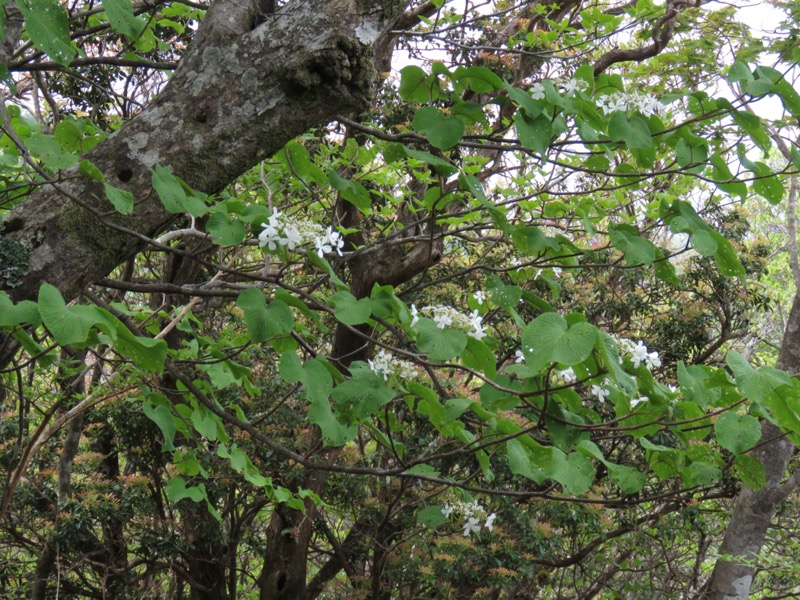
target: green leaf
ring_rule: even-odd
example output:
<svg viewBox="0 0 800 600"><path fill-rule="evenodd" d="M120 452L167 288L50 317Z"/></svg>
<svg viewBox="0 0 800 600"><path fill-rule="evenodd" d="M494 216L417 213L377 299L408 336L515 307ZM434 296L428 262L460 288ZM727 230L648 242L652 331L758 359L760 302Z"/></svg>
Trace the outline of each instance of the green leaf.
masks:
<svg viewBox="0 0 800 600"><path fill-rule="evenodd" d="M125 215L129 215L133 213L134 207L134 197L131 192L118 188L104 182L104 190L107 198L119 213Z"/></svg>
<svg viewBox="0 0 800 600"><path fill-rule="evenodd" d="M341 446L352 440L358 431L358 425L345 425L339 422L334 415L330 405L328 401L315 400L311 402L308 413L309 421L319 426L323 439L324 445L334 447Z"/></svg>
<svg viewBox="0 0 800 600"><path fill-rule="evenodd" d="M475 92L479 94L483 94L502 89L505 85L502 79L487 67L474 66L472 67L458 67L453 74L453 79L458 82L466 85Z"/></svg>
<svg viewBox="0 0 800 600"><path fill-rule="evenodd" d="M305 181L310 180L320 186L324 186L329 182L323 170L313 163L307 148L293 139L285 145L284 151L289 162L289 166L301 180Z"/></svg>
<svg viewBox="0 0 800 600"><path fill-rule="evenodd" d="M368 214L371 208L372 200L368 190L359 182L343 178L334 170L328 171L328 179L332 187L339 192L343 198L358 208L364 214Z"/></svg>
<svg viewBox="0 0 800 600"><path fill-rule="evenodd" d="M87 159L82 159L79 165L79 172L83 175L92 179L100 183L104 183L105 179L102 171Z"/></svg>
<svg viewBox="0 0 800 600"><path fill-rule="evenodd" d="M612 141L625 143L629 149L641 149L650 148L653 144L652 137L647 123L640 116L635 116L629 117L625 112L617 111L612 116L609 122L608 129L608 134Z"/></svg>
<svg viewBox="0 0 800 600"><path fill-rule="evenodd" d="M207 494L204 484L192 487L187 487L185 479L179 476L171 478L165 489L166 495L171 502L176 503L184 499L188 499L197 502L208 501Z"/></svg>
<svg viewBox="0 0 800 600"><path fill-rule="evenodd" d="M441 149L447 149L457 144L464 135L464 124L459 118L451 116L445 116L441 110L433 107L423 107L416 112L411 125L419 132L424 134L433 147Z"/></svg>
<svg viewBox="0 0 800 600"><path fill-rule="evenodd" d="M550 475L556 481L562 485L564 493L568 495L579 495L584 493L592 485L595 475L594 467L590 459L582 453L574 452L566 456L566 460L559 465Z"/></svg>
<svg viewBox="0 0 800 600"><path fill-rule="evenodd" d="M230 246L237 245L243 242L246 236L246 231L245 226L239 219L230 219L224 212L216 212L209 217L206 226L206 231L211 235L213 243L223 246Z"/></svg>
<svg viewBox="0 0 800 600"><path fill-rule="evenodd" d="M147 401L142 404L142 408L145 415L157 425L161 431L164 439L162 446L163 451L171 451L175 449L174 440L177 430L175 424L175 417L170 409L165 398L161 397L163 403L159 403L154 405Z"/></svg>
<svg viewBox="0 0 800 600"><path fill-rule="evenodd" d="M738 415L733 412L729 411L719 416L714 424L715 435L720 445L732 453L739 454L752 448L759 440L761 436L761 426L758 418L748 415Z"/></svg>
<svg viewBox="0 0 800 600"><path fill-rule="evenodd" d="M247 329L248 338L252 341L258 343L263 342L273 337L290 335L293 325L293 316L289 307L282 300L275 300L267 307L263 291L255 288L251 288L241 293L237 300L237 306L243 310Z"/></svg>
<svg viewBox="0 0 800 600"><path fill-rule="evenodd" d="M395 394L394 390L385 384L383 377L368 371L360 376L343 382L333 389L332 394L338 414L342 415L350 423L366 419L392 400Z"/></svg>
<svg viewBox="0 0 800 600"><path fill-rule="evenodd" d="M758 116L748 111L740 111L736 110L731 113L735 123L741 127L764 152L769 152L771 145L771 140L768 133L761 120Z"/></svg>
<svg viewBox="0 0 800 600"><path fill-rule="evenodd" d="M418 326L417 346L421 352L427 354L430 359L438 361L449 360L459 355L465 348L467 344L467 337L465 333L457 329L449 327L441 329L430 319L420 319Z"/></svg>
<svg viewBox="0 0 800 600"><path fill-rule="evenodd" d="M69 18L66 9L56 0L17 0L17 4L24 17L26 30L35 47L46 54L53 60L63 66L68 66L76 54L76 50L70 39Z"/></svg>
<svg viewBox="0 0 800 600"><path fill-rule="evenodd" d="M401 78L398 92L403 100L410 102L416 102L423 103L431 100L431 89L427 82L427 73L421 68L414 65L410 65L400 69L400 74Z"/></svg>
<svg viewBox="0 0 800 600"><path fill-rule="evenodd" d="M735 376L738 389L745 397L754 402L762 402L770 395L772 391L782 386L792 386L792 379L788 374L771 367L762 367L758 369L754 369L742 355L732 350L726 354L726 362Z"/></svg>
<svg viewBox="0 0 800 600"><path fill-rule="evenodd" d="M722 191L732 195L738 195L741 199L745 199L747 195L747 187L745 183L734 177L723 158L718 153L714 153L711 158L712 169L711 174L715 184Z"/></svg>
<svg viewBox="0 0 800 600"><path fill-rule="evenodd" d="M335 307L334 313L338 321L347 325L359 325L367 322L372 312L372 306L370 298L364 298L358 299L347 291L339 291L330 298L329 303Z"/></svg>
<svg viewBox="0 0 800 600"><path fill-rule="evenodd" d="M514 119L519 140L523 146L534 151L544 158L547 154L553 134L553 125L550 119L545 115L540 115L536 117L530 117L525 111L520 111L515 114Z"/></svg>
<svg viewBox="0 0 800 600"><path fill-rule="evenodd" d="M44 324L53 335L56 341L61 345L75 344L86 341L94 321L81 314L69 309L66 304L58 289L47 283L43 283L39 290L38 298L39 310Z"/></svg>
<svg viewBox="0 0 800 600"><path fill-rule="evenodd" d="M738 454L734 460L734 468L736 473L746 486L754 490L760 490L766 483L766 476L764 468L760 461L750 455L744 454Z"/></svg>
<svg viewBox="0 0 800 600"><path fill-rule="evenodd" d="M727 77L729 81L733 83L741 81L749 81L753 80L753 75L748 65L739 61L737 61L729 68Z"/></svg>
<svg viewBox="0 0 800 600"><path fill-rule="evenodd" d="M510 469L512 473L523 476L538 482L542 479L537 477L532 470L530 458L525 448L519 440L515 438L506 442L506 453Z"/></svg>
<svg viewBox="0 0 800 600"><path fill-rule="evenodd" d="M158 195L165 209L171 213L177 214L186 212L185 203L187 195L179 179L172 174L172 169L159 164L155 166L152 172L152 184Z"/></svg>
<svg viewBox="0 0 800 600"><path fill-rule="evenodd" d="M449 521L444 515L441 507L437 506L431 506L417 512L417 521L421 526L429 528L434 528L448 523Z"/></svg>
<svg viewBox="0 0 800 600"><path fill-rule="evenodd" d="M47 168L54 170L63 170L69 168L78 161L78 157L74 155L64 151L58 141L52 136L39 133L33 133L25 142L26 146L33 156L42 161Z"/></svg>
<svg viewBox="0 0 800 600"><path fill-rule="evenodd" d="M146 25L144 21L134 16L132 5L130 0L103 0L102 3L112 28L132 40L137 39Z"/></svg>
<svg viewBox="0 0 800 600"><path fill-rule="evenodd" d="M461 355L462 363L466 366L474 369L484 374L489 378L493 378L496 373L495 355L492 351L485 343L470 336L467 336L467 344Z"/></svg>
<svg viewBox="0 0 800 600"><path fill-rule="evenodd" d="M459 170L446 160L424 151L413 150L409 148L403 147L403 150L408 157L414 159L424 162L432 166L437 173L443 176L448 177Z"/></svg>
<svg viewBox="0 0 800 600"><path fill-rule="evenodd" d="M613 225L609 227L608 234L614 246L618 249L623 252L627 263L631 265L640 264L652 264L656 257L656 247L647 239L640 237L638 230L634 227L629 225Z"/></svg>
<svg viewBox="0 0 800 600"><path fill-rule="evenodd" d="M38 306L35 302L29 301L22 301L15 305L5 292L0 291L0 326L7 327L13 327L18 325L29 324L37 326L41 323L41 319Z"/></svg>
<svg viewBox="0 0 800 600"><path fill-rule="evenodd" d="M718 249L718 245L712 231L703 229L701 229L691 235L690 240L692 247L702 256L711 256L715 255Z"/></svg>
<svg viewBox="0 0 800 600"><path fill-rule="evenodd" d="M526 359L526 363L532 370L537 371L551 363L556 362L569 366L577 365L589 357L597 341L597 330L593 325L583 322L576 323L569 327L563 317L555 313L546 313L539 316L525 328L522 334L522 351Z"/></svg>
<svg viewBox="0 0 800 600"><path fill-rule="evenodd" d="M435 469L429 465L425 464L418 464L403 472L404 475L419 475L425 477L439 477L440 473Z"/></svg>

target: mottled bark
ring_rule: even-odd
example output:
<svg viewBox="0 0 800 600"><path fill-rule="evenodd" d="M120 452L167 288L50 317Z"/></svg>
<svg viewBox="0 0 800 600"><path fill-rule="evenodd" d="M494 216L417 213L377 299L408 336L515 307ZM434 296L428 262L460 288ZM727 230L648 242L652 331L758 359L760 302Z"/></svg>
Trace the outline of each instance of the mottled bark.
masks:
<svg viewBox="0 0 800 600"><path fill-rule="evenodd" d="M2 237L29 250L27 274L19 285L5 289L14 300L35 299L42 281L58 286L64 296L71 299L143 247L149 238L167 228L175 216L166 211L151 186L151 170L156 164L167 165L193 188L210 194L218 191L256 163L280 149L287 141L342 112L360 112L370 104L375 80L374 51L404 6L401 0L316 0L289 2L277 14L251 21L252 3L227 0L211 7L194 44L161 94L141 113L85 156L103 172L108 183L132 192L137 202L132 216L122 216L112 209L101 184L68 170L59 177L56 186L44 186L7 215Z"/></svg>
<svg viewBox="0 0 800 600"><path fill-rule="evenodd" d="M713 571L711 578L701 596L705 600L745 600L749 597L755 571L753 565L764 544L767 532L777 508L797 486L800 481L797 473L784 482L787 467L795 451L795 445L783 436L779 428L763 420L761 443L751 454L763 464L766 475L766 485L761 489L756 491L744 485L736 500L734 509L719 553L742 560L718 560ZM800 295L796 295L791 310L782 342L777 367L791 373L800 373Z"/></svg>

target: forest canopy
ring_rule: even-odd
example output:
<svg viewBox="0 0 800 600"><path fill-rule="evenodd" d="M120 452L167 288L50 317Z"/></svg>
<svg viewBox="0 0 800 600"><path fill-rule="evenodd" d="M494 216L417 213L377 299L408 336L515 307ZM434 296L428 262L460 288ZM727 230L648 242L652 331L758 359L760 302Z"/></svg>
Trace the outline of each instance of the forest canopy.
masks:
<svg viewBox="0 0 800 600"><path fill-rule="evenodd" d="M582 598L780 599L800 595L795 450L800 440L800 279L795 222L800 157L798 76L800 17L796 3L774 0L751 6L743 2L558 0L552 2L348 0L81 1L22 0L0 4L0 522L0 595L5 598L313 599L318 598Z"/></svg>

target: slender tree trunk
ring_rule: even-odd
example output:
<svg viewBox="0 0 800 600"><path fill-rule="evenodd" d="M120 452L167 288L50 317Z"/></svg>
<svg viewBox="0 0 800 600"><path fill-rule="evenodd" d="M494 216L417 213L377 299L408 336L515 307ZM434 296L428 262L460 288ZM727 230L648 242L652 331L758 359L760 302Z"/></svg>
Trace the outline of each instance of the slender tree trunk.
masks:
<svg viewBox="0 0 800 600"><path fill-rule="evenodd" d="M763 464L766 475L766 484L762 489L755 491L744 485L736 500L735 506L719 554L732 556L735 560L718 560L706 588L700 597L704 600L745 600L749 597L754 575L753 564L762 548L771 522L777 508L800 483L800 473L796 473L783 482L787 467L796 450L794 444L784 437L777 427L763 420L760 445L751 453ZM793 303L782 342L777 367L793 374L800 373L800 294L796 294Z"/></svg>

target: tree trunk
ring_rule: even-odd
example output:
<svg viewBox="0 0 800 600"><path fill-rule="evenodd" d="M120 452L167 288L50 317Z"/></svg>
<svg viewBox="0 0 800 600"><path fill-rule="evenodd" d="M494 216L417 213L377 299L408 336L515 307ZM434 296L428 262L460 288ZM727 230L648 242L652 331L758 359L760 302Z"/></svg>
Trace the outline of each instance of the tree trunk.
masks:
<svg viewBox="0 0 800 600"><path fill-rule="evenodd" d="M250 2L243 0L217 0L207 13L193 45L162 92L145 110L85 156L104 173L107 183L131 191L136 201L133 214L127 217L113 211L101 183L68 171L50 185L45 185L9 213L0 239L27 252L27 264L17 266L25 275L20 285L4 290L16 301L36 298L42 281L56 285L66 298L72 298L141 249L151 237L165 229L175 217L163 207L151 184L152 169L158 164L171 167L174 173L200 192L215 193L252 166L279 150L287 141L343 112L360 112L370 104L375 80L374 51L405 5L401 0L313 0L289 3L259 24Z"/></svg>
<svg viewBox="0 0 800 600"><path fill-rule="evenodd" d="M797 472L785 482L782 481L795 450L794 444L784 437L777 427L763 420L760 445L751 453L763 464L766 475L766 484L762 489L755 491L744 485L736 500L735 506L719 553L733 557L740 560L718 560L713 571L711 578L701 596L705 600L745 600L749 597L754 575L753 564L762 548L773 516L777 508L797 486L800 481ZM800 373L800 295L796 293L782 341L777 367L790 373Z"/></svg>

